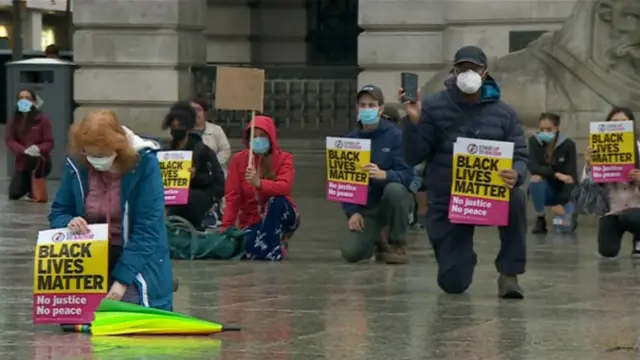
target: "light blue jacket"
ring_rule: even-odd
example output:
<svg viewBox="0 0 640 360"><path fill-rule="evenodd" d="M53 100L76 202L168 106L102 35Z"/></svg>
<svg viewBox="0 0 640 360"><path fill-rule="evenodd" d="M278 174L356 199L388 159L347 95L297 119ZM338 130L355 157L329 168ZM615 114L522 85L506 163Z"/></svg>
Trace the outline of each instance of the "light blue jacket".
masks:
<svg viewBox="0 0 640 360"><path fill-rule="evenodd" d="M164 216L164 194L162 178L156 152L159 148L157 143L142 139L130 133L130 140L140 155L140 159L136 167L122 177L121 183L122 231L123 251L111 274L112 278L127 286L136 285L140 295L140 305L166 310L172 310L173 295L172 272ZM65 169L48 218L52 228L65 228L72 218L85 215L85 200L88 189L88 167L67 157Z"/></svg>

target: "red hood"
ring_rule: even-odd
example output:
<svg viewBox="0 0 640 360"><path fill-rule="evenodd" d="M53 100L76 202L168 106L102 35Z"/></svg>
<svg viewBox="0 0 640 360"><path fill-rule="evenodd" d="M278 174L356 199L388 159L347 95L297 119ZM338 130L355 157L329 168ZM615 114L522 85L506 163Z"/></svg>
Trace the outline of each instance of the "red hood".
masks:
<svg viewBox="0 0 640 360"><path fill-rule="evenodd" d="M277 138L275 124L273 119L266 116L259 115L255 117L255 128L264 131L268 135L271 146L271 153L274 154L278 153L280 151ZM251 123L249 123L246 128L244 133L243 142L246 148L249 148L248 140L249 142Z"/></svg>

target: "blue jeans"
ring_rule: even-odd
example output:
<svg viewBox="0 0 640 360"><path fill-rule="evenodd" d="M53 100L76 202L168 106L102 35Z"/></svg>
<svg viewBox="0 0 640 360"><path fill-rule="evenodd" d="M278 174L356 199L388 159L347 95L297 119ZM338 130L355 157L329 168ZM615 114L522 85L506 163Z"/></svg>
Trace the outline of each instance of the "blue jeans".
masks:
<svg viewBox="0 0 640 360"><path fill-rule="evenodd" d="M548 182L543 180L539 182L531 182L529 186L529 190L532 202L535 210L538 215L544 215L545 211L545 207L553 206L558 204L558 194L554 192ZM573 208L572 204L562 204L565 208L565 212L572 213Z"/></svg>
<svg viewBox="0 0 640 360"><path fill-rule="evenodd" d="M287 243L299 225L299 217L293 205L284 197L271 197L266 204L266 212L261 222L250 226L245 229L245 258L249 260L260 260L281 261L287 254Z"/></svg>

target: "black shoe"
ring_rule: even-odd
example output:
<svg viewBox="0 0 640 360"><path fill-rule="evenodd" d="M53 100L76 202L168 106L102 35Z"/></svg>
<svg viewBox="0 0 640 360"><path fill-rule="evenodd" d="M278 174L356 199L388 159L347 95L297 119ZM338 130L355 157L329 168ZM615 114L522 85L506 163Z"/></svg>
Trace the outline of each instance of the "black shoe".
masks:
<svg viewBox="0 0 640 360"><path fill-rule="evenodd" d="M543 234L547 233L547 227L546 220L544 216L540 216L538 217L537 217L535 225L533 229L532 230L532 234Z"/></svg>
<svg viewBox="0 0 640 360"><path fill-rule="evenodd" d="M510 276L501 274L498 279L498 293L500 298L505 299L524 299L523 291L518 282L517 276Z"/></svg>

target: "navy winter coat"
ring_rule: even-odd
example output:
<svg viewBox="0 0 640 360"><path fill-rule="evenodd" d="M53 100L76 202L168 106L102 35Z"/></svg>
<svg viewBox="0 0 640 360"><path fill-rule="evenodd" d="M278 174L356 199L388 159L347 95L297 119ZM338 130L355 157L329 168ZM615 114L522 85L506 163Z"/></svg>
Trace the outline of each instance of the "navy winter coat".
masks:
<svg viewBox="0 0 640 360"><path fill-rule="evenodd" d="M371 139L371 163L375 164L382 170L387 172L387 181L371 180L368 189L368 199L366 208L371 208L377 206L382 196L385 186L391 182L396 182L402 184L408 188L411 183L413 176L413 169L406 164L403 154L402 140L402 131L392 123L382 118L377 129L372 131L357 130L350 133L345 137L351 138L366 139ZM354 204L342 203L343 210L348 217L357 212L362 206Z"/></svg>
<svg viewBox="0 0 640 360"><path fill-rule="evenodd" d="M455 78L448 79L445 83L447 89L423 99L421 119L416 126L405 120L404 143L406 160L411 167L426 160L428 165L425 181L428 194L429 211L436 210L446 211L449 203L452 175L453 144L458 137L462 137L510 142L514 143L514 168L519 174L516 186L522 185L528 172L528 152L522 124L514 109L500 100L500 90L497 83L489 76L483 84L481 98L475 105L465 102L455 83Z"/></svg>

